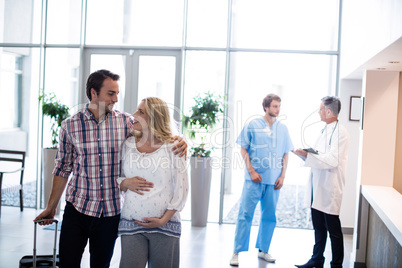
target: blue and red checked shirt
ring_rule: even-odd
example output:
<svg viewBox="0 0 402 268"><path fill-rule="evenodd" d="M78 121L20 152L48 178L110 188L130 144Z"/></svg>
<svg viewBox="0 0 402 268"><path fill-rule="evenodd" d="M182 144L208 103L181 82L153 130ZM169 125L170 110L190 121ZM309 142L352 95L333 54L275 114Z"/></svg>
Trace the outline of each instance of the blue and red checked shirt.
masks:
<svg viewBox="0 0 402 268"><path fill-rule="evenodd" d="M98 123L93 115L88 109L88 105L83 110L63 121L61 127L59 137L59 147L55 161L55 167L53 171L53 175L69 178L71 174L66 191L66 201L71 202L78 211L83 214L99 218L102 214L107 217L116 215L120 213L120 206L119 187L117 181L120 169L120 152L123 143L129 135L133 122L133 118L130 114L117 111L110 112Z"/></svg>

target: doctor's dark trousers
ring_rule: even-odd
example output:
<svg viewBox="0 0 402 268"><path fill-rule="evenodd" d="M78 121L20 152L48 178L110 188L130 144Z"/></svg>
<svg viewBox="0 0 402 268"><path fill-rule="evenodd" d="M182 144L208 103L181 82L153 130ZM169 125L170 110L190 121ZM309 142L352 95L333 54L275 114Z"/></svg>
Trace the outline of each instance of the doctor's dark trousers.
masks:
<svg viewBox="0 0 402 268"><path fill-rule="evenodd" d="M254 213L257 204L260 200L261 210L261 217L257 239L256 248L264 252L268 253L273 234L276 224L276 217L275 213L280 191L274 189L274 185L271 185L259 183L255 183L249 180L245 180L241 200L235 234L234 248L234 252L238 252L247 251L249 247L250 232Z"/></svg>
<svg viewBox="0 0 402 268"><path fill-rule="evenodd" d="M331 267L342 267L344 256L344 250L343 235L340 222L339 215L330 215L312 208L311 209L312 221L315 234L315 243L313 251L313 255L311 259L316 260L320 262L324 260L324 256L323 256L327 239L327 232L329 232L331 244L332 252L332 256Z"/></svg>

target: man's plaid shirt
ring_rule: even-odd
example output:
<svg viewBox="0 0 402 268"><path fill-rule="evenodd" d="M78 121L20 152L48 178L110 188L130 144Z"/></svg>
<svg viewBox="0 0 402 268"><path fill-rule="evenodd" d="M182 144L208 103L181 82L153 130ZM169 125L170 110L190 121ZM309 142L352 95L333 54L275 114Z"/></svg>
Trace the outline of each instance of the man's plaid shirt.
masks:
<svg viewBox="0 0 402 268"><path fill-rule="evenodd" d="M103 214L105 216L113 216L120 213L120 206L119 187L116 181L118 177L120 168L120 151L123 143L129 134L133 123L133 117L129 114L116 111L109 113L99 122L96 121L93 115L88 109L88 105L83 110L63 121L60 131L59 140L59 147L55 161L55 167L52 174L66 178L71 175L66 191L66 201L71 202L78 211L89 216L99 217Z"/></svg>

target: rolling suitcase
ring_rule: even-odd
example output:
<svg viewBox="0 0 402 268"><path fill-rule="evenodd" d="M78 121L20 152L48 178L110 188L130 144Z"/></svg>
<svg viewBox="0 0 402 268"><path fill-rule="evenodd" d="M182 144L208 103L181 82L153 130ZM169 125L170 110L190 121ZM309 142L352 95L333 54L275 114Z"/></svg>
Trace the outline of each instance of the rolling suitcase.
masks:
<svg viewBox="0 0 402 268"><path fill-rule="evenodd" d="M19 267L22 268L31 267L35 268L46 267L57 267L59 264L59 258L56 254L57 235L58 221L57 219L52 219L53 223L55 223L56 224L55 229L54 246L53 251L53 255L36 255L36 239L37 227L37 223L43 222L45 220L41 220L34 222L34 236L33 255L29 255L25 256L22 257L19 263Z"/></svg>

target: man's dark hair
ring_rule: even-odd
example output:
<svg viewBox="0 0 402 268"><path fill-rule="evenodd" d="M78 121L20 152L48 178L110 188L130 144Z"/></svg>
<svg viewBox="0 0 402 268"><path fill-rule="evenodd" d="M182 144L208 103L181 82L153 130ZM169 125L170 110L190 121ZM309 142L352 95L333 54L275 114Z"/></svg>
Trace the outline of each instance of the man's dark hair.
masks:
<svg viewBox="0 0 402 268"><path fill-rule="evenodd" d="M272 100L277 100L275 101L281 102L281 98L278 96L274 94L268 94L263 100L262 104L264 112L265 112L265 108L270 107Z"/></svg>
<svg viewBox="0 0 402 268"><path fill-rule="evenodd" d="M89 100L91 101L92 97L91 96L91 91L92 87L96 92L98 96L101 88L105 79L110 78L114 81L118 81L120 77L120 76L109 71L109 70L102 69L94 72L90 74L87 80L86 89L86 93Z"/></svg>
<svg viewBox="0 0 402 268"><path fill-rule="evenodd" d="M322 100L324 106L326 109L330 109L333 113L333 115L337 117L341 109L341 102L339 98L335 96L327 96L321 99L321 102Z"/></svg>

